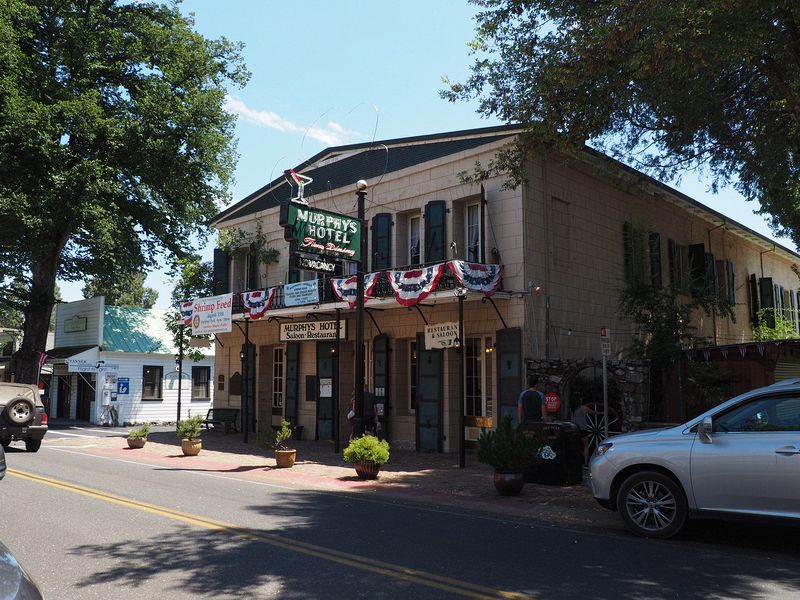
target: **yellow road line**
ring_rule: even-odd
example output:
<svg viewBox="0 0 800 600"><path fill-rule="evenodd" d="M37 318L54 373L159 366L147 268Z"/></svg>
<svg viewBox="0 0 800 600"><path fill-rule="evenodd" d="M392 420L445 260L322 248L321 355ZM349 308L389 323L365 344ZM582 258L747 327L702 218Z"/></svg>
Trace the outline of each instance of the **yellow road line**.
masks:
<svg viewBox="0 0 800 600"><path fill-rule="evenodd" d="M407 567L396 565L295 540L291 540L275 535L246 529L233 524L183 512L94 489L14 469L8 469L7 473L23 479L123 506L140 510L178 521L216 531L223 531L237 537L262 542L271 546L359 569L472 598L485 599L533 600L530 596L516 592L499 590Z"/></svg>

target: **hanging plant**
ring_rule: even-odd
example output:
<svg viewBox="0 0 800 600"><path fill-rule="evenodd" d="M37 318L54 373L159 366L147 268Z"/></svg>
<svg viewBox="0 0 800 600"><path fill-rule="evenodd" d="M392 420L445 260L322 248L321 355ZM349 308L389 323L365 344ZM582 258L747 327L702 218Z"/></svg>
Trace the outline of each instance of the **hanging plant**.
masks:
<svg viewBox="0 0 800 600"><path fill-rule="evenodd" d="M238 228L219 230L218 235L218 247L232 257L241 257L254 252L256 260L260 263L269 264L274 264L278 262L280 253L277 249L267 247L267 238L263 231L261 222L257 220L255 233L250 233Z"/></svg>

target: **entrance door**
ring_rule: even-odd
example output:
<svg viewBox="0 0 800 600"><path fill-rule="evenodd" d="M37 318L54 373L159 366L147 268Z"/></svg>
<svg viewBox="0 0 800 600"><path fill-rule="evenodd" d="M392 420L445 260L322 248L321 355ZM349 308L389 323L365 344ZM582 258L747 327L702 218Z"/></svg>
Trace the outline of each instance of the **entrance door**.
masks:
<svg viewBox="0 0 800 600"><path fill-rule="evenodd" d="M57 410L56 417L63 419L68 419L70 416L70 389L67 376L58 376L57 393Z"/></svg>
<svg viewBox="0 0 800 600"><path fill-rule="evenodd" d="M379 430L377 433L380 438L389 440L390 414L391 405L389 394L390 387L389 382L389 338L385 333L375 337L373 343L373 379L375 402L375 413L377 418Z"/></svg>
<svg viewBox="0 0 800 600"><path fill-rule="evenodd" d="M90 403L94 400L95 394L94 374L80 373L78 375L77 397L76 416L76 420L86 421L90 421ZM87 379L91 376L91 380Z"/></svg>
<svg viewBox="0 0 800 600"><path fill-rule="evenodd" d="M333 425L334 405L334 350L335 342L317 342L317 439L333 439L334 435Z"/></svg>
<svg viewBox="0 0 800 600"><path fill-rule="evenodd" d="M417 450L442 451L442 396L443 392L442 379L443 364L442 350L424 350L424 335L418 333L417 340L417 385L416 390Z"/></svg>

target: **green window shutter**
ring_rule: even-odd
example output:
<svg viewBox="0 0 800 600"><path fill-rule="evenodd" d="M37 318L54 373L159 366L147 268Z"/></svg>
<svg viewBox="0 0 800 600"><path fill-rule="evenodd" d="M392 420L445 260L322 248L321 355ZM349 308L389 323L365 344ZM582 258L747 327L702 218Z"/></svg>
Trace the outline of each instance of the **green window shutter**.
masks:
<svg viewBox="0 0 800 600"><path fill-rule="evenodd" d="M680 259L678 247L675 241L669 238L668 243L668 260L669 266L670 286L675 290L680 290L682 285L680 271L679 267L680 263Z"/></svg>
<svg viewBox="0 0 800 600"><path fill-rule="evenodd" d="M381 213L376 215L372 220L372 252L371 271L374 272L390 268L392 266L391 255L391 245L392 215L389 213Z"/></svg>
<svg viewBox="0 0 800 600"><path fill-rule="evenodd" d="M700 296L706 288L707 284L706 267L706 256L704 244L694 244L689 246L689 257L691 285L691 293L692 297Z"/></svg>
<svg viewBox="0 0 800 600"><path fill-rule="evenodd" d="M228 253L215 247L213 259L213 272L212 287L214 296L229 292L229 257Z"/></svg>
<svg viewBox="0 0 800 600"><path fill-rule="evenodd" d="M661 249L660 234L656 232L649 232L649 248L650 270L650 275L651 285L656 288L662 288L662 278Z"/></svg>
<svg viewBox="0 0 800 600"><path fill-rule="evenodd" d="M705 253L705 265L706 283L705 290L707 295L712 297L717 295L717 272L715 258L712 253Z"/></svg>
<svg viewBox="0 0 800 600"><path fill-rule="evenodd" d="M633 232L633 228L631 223L626 221L627 222L623 222L623 241L624 263L624 273L625 281L629 283L634 283L634 279L635 269L634 265Z"/></svg>
<svg viewBox="0 0 800 600"><path fill-rule="evenodd" d="M762 309L772 309L767 316L767 325L770 327L775 327L775 316L774 312L775 306L774 288L772 278L761 278L758 280L760 307Z"/></svg>
<svg viewBox="0 0 800 600"><path fill-rule="evenodd" d="M297 416L297 409L299 382L299 357L300 343L296 342L291 342L286 344L286 368L284 397L285 401L284 403L285 411L284 418L294 425L298 425Z"/></svg>
<svg viewBox="0 0 800 600"><path fill-rule="evenodd" d="M758 314L760 299L759 287L756 276L755 274L751 274L749 278L750 308L750 318L751 322L754 327L758 325Z"/></svg>
<svg viewBox="0 0 800 600"><path fill-rule="evenodd" d="M435 200L426 204L424 213L425 229L424 241L425 247L424 261L427 263L442 261L446 260L446 203L442 200Z"/></svg>
<svg viewBox="0 0 800 600"><path fill-rule="evenodd" d="M248 290L256 290L259 286L259 271L258 250L258 246L255 242L250 244L248 266Z"/></svg>
<svg viewBox="0 0 800 600"><path fill-rule="evenodd" d="M726 263L727 297L728 304L732 307L736 304L735 291L735 279L734 266L732 260L728 259Z"/></svg>

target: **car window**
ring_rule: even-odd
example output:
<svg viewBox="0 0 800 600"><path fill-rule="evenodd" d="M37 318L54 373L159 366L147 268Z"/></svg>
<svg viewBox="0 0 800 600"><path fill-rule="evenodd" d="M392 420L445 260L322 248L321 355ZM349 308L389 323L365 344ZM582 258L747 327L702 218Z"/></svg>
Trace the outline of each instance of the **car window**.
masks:
<svg viewBox="0 0 800 600"><path fill-rule="evenodd" d="M800 395L783 395L757 398L736 407L714 418L714 432L749 432L772 431L800 431Z"/></svg>

